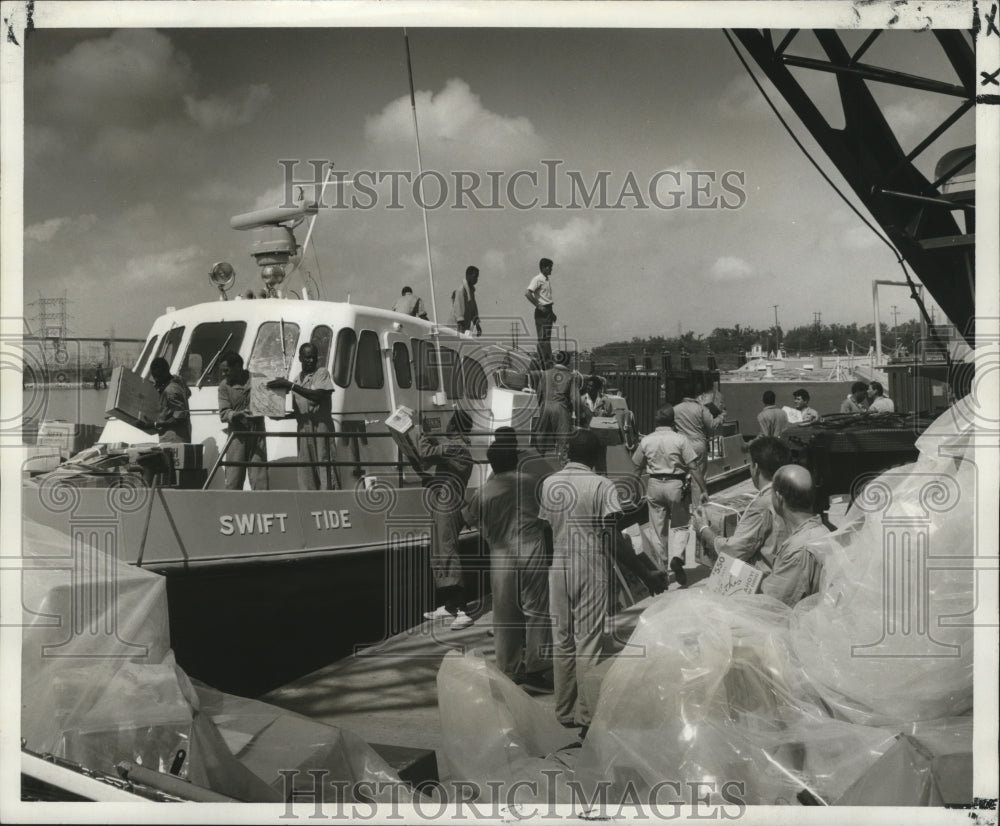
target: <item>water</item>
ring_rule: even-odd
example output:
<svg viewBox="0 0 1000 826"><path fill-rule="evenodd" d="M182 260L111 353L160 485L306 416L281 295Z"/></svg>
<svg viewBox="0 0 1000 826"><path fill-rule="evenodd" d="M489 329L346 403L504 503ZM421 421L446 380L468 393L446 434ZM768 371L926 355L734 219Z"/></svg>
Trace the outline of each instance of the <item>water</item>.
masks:
<svg viewBox="0 0 1000 826"><path fill-rule="evenodd" d="M38 385L24 389L22 397L22 418L27 426L46 420L59 419L76 423L103 426L105 419L105 407L107 399L107 389L96 390L90 385L79 387Z"/></svg>

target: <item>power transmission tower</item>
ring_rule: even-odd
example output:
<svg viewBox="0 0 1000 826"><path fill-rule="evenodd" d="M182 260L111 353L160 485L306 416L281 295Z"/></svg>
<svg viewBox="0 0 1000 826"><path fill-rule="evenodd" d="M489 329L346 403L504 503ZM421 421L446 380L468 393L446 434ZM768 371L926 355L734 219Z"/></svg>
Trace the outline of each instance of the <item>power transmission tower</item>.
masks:
<svg viewBox="0 0 1000 826"><path fill-rule="evenodd" d="M42 337L55 340L61 340L71 333L68 322L70 317L67 307L69 302L64 291L63 296L54 298L41 296L34 302L30 302L28 306L36 308L34 313L38 334Z"/></svg>

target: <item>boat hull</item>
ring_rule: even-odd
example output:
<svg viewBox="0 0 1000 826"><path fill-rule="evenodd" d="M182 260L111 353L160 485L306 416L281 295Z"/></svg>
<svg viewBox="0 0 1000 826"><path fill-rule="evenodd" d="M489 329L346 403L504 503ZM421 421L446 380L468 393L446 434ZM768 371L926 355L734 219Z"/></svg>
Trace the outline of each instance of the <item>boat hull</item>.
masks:
<svg viewBox="0 0 1000 826"><path fill-rule="evenodd" d="M24 518L54 527L72 537L66 565L75 566L74 555L96 546L120 560L163 574L167 579L171 643L180 665L191 675L224 691L252 697L419 623L423 612L435 606L428 556L432 522L425 488L303 492L285 491L237 492L131 488L74 488L63 486L24 487ZM488 591L488 554L471 531L461 542L469 599L476 599ZM446 626L427 632L447 634Z"/></svg>

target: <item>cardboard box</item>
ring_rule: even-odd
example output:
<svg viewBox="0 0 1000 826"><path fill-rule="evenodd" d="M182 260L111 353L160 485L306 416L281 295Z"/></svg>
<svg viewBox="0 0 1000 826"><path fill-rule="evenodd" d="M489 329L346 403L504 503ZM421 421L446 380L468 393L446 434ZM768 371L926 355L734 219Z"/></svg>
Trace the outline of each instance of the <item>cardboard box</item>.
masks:
<svg viewBox="0 0 1000 826"><path fill-rule="evenodd" d="M160 404L159 395L152 382L146 380L125 366L114 367L109 385L106 409L106 414L115 417L135 426L153 423L157 418Z"/></svg>
<svg viewBox="0 0 1000 826"><path fill-rule="evenodd" d="M764 575L762 571L724 553L719 556L707 581L707 586L710 591L723 595L740 594L754 594L758 592Z"/></svg>
<svg viewBox="0 0 1000 826"><path fill-rule="evenodd" d="M619 445L623 443L621 428L617 418L613 416L595 416L590 420L589 428L601 444L607 446Z"/></svg>
<svg viewBox="0 0 1000 826"><path fill-rule="evenodd" d="M717 536L728 537L734 535L741 511L728 506L713 502L709 502L702 506L708 525ZM714 552L710 555L706 553L702 537L698 536L695 557L697 563L711 567L715 565L715 557Z"/></svg>
<svg viewBox="0 0 1000 826"><path fill-rule="evenodd" d="M173 469L178 470L197 470L203 467L204 446L200 444L182 443L161 443L157 446L165 452L171 453L173 458Z"/></svg>
<svg viewBox="0 0 1000 826"><path fill-rule="evenodd" d="M43 420L39 426L36 437L36 444L57 449L62 458L68 458L93 445L100 436L101 428L97 426L88 424L78 424L61 420Z"/></svg>

